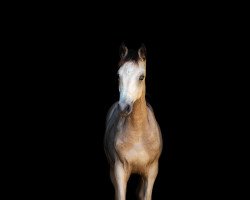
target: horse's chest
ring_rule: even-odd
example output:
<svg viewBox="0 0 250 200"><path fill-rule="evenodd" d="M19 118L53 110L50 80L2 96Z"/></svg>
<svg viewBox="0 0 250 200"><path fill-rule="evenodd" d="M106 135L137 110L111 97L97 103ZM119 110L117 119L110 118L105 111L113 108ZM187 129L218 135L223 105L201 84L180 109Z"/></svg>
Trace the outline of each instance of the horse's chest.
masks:
<svg viewBox="0 0 250 200"><path fill-rule="evenodd" d="M148 153L146 149L144 144L141 142L137 142L139 143L130 144L132 143L120 143L120 145L118 145L118 152L120 155L121 159L123 159L127 162L132 165L144 165L148 162L150 158Z"/></svg>
<svg viewBox="0 0 250 200"><path fill-rule="evenodd" d="M139 144L134 144L131 149L130 148L126 154L126 157L128 161L132 163L143 164L147 163L149 159L149 157L148 153L145 148L143 144L137 143Z"/></svg>

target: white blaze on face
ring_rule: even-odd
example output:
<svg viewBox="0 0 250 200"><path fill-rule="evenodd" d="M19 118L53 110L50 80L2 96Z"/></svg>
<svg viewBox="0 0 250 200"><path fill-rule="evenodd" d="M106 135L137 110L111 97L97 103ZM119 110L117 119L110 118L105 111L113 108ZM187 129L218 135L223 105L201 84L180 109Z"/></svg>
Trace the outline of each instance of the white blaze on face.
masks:
<svg viewBox="0 0 250 200"><path fill-rule="evenodd" d="M144 65L137 65L131 62L127 62L121 67L120 68L118 72L119 78L119 88L120 96L119 103L120 105L125 104L129 104L133 103L138 99L141 97L145 78L143 80L139 80L142 75L145 76L145 67L142 66Z"/></svg>

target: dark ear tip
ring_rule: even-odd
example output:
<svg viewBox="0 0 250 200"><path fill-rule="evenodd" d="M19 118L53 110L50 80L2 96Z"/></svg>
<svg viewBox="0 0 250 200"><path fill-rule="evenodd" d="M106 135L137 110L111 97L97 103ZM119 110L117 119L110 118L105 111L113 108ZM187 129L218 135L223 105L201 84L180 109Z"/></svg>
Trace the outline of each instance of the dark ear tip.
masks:
<svg viewBox="0 0 250 200"><path fill-rule="evenodd" d="M142 43L140 48L139 51L144 52L142 53L146 54L146 47L144 43Z"/></svg>
<svg viewBox="0 0 250 200"><path fill-rule="evenodd" d="M126 48L126 45L124 41L123 41L120 46L122 48Z"/></svg>
<svg viewBox="0 0 250 200"><path fill-rule="evenodd" d="M120 46L120 57L123 58L127 55L128 50L124 42L122 42Z"/></svg>
<svg viewBox="0 0 250 200"><path fill-rule="evenodd" d="M140 48L146 49L146 47L144 43L141 43L141 47Z"/></svg>
<svg viewBox="0 0 250 200"><path fill-rule="evenodd" d="M125 42L122 42L120 46L120 49L126 49L127 48Z"/></svg>
<svg viewBox="0 0 250 200"><path fill-rule="evenodd" d="M139 57L143 60L147 59L146 58L146 47L144 43L142 43L140 48L139 49L138 54L139 52Z"/></svg>

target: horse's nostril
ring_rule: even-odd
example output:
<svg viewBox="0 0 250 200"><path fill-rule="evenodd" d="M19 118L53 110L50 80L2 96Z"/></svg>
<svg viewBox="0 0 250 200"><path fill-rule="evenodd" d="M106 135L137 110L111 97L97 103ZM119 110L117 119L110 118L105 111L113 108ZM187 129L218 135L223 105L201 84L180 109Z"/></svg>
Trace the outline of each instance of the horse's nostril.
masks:
<svg viewBox="0 0 250 200"><path fill-rule="evenodd" d="M130 112L130 105L127 105L125 109L126 112Z"/></svg>
<svg viewBox="0 0 250 200"><path fill-rule="evenodd" d="M132 109L132 105L128 104L119 104L119 109L121 113L121 114L126 115L131 113Z"/></svg>
<svg viewBox="0 0 250 200"><path fill-rule="evenodd" d="M132 110L132 106L131 105L127 105L125 109L125 111L127 114L131 114L130 113Z"/></svg>

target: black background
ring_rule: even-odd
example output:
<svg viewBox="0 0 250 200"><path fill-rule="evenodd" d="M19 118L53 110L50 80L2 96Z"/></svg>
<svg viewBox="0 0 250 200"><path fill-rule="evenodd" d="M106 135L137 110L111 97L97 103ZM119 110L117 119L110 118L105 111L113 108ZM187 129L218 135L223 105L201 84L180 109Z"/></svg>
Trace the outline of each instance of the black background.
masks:
<svg viewBox="0 0 250 200"><path fill-rule="evenodd" d="M34 95L28 100L32 105L34 117L32 121L35 133L33 143L35 150L34 157L37 161L35 166L34 181L41 180L36 195L46 195L51 192L55 196L79 196L83 198L87 195L91 195L91 199L112 199L114 195L114 190L109 177L109 167L103 149L103 138L105 130L105 117L110 106L119 98L117 78L117 73L119 57L119 46L123 41L129 48L138 49L143 42L147 49L147 59L146 98L152 106L162 131L164 146L160 160L159 173L155 183L153 195L154 199L169 199L172 195L176 198L184 194L191 197L196 196L196 190L202 191L205 196L212 192L218 190L214 186L209 188L203 187L214 166L209 164L208 160L214 160L218 158L215 139L217 133L213 129L218 119L218 115L214 113L218 89L214 89L220 73L220 61L224 35L220 22L214 23L204 17L186 17L186 14L170 16L157 25L153 22L144 24L138 23L134 26L128 23L117 23L113 26L106 21L92 21L77 19L78 16L71 18L54 17L47 20L40 19L35 22L36 26L26 36L31 41L30 50L31 63L34 67L34 71L31 77L36 84L30 86ZM138 176L134 176L129 180L128 191L128 199L135 199L134 193L138 180Z"/></svg>

